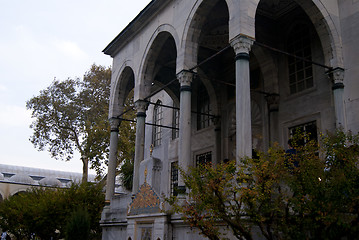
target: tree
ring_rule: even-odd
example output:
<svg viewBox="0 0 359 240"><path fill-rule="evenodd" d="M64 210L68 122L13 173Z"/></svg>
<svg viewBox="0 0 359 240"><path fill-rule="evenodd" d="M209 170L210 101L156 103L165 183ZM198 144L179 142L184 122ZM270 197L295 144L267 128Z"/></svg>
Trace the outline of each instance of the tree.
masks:
<svg viewBox="0 0 359 240"><path fill-rule="evenodd" d="M92 65L90 70L84 74L83 80L77 79L68 79L64 81L54 80L50 86L44 90L40 91L39 95L32 98L26 103L26 107L32 111L32 116L35 120L30 127L34 130L30 140L38 150L48 150L53 158L69 160L73 158L75 151L79 152L81 160L83 164L83 182L87 181L89 164L91 168L95 169L100 176L103 173L104 165L107 161L109 152L109 146L110 128L108 120L109 103L111 79L111 69L101 66ZM119 153L118 157L120 162L124 159L128 159L133 152L134 144L134 131L133 123L121 123L120 134L121 138L119 142ZM133 105L133 101L129 100L127 104L130 109ZM129 117L135 117L131 115Z"/></svg>
<svg viewBox="0 0 359 240"><path fill-rule="evenodd" d="M60 239L64 237L66 226L72 220L71 216L80 209L85 209L90 220L90 226L92 237L98 237L101 233L101 228L99 223L104 205L104 196L101 185L96 184L87 183L79 185L72 185L69 189L57 188L33 188L24 193L12 196L0 203L0 226L2 230L7 231L14 235L17 239L21 239L25 240L29 239L34 235L39 239Z"/></svg>
<svg viewBox="0 0 359 240"><path fill-rule="evenodd" d="M359 158L358 135L346 134L338 130L335 134L330 134L322 137L320 147L315 141L311 141L302 146L296 145L297 153L289 156L284 154L284 150L277 146L272 148L266 153L260 153L258 159L243 159L240 167L233 162L214 166L206 165L191 169L188 173L182 173L189 191L187 200L179 200L173 197L168 200L174 211L182 214L184 221L197 228L210 239L220 239L223 233L221 222L228 226L232 235L239 239L254 239L255 229L259 229L260 234L267 239L340 239L344 237L348 239L358 239L359 229ZM299 162L299 166L294 165L293 162Z"/></svg>

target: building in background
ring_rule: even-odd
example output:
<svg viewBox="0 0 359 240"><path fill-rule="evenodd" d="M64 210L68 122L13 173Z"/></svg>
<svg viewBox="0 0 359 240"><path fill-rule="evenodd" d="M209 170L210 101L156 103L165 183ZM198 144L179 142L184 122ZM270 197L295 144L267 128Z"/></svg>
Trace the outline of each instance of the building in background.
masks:
<svg viewBox="0 0 359 240"><path fill-rule="evenodd" d="M210 162L214 164L229 160L239 161L244 156L252 156L252 152L268 149L272 142L278 142L284 147L295 130L299 128L316 139L320 132L332 131L336 128L358 132L359 128L359 48L357 41L359 34L359 0L336 1L298 0L153 0L103 51L113 59L110 107L111 131L111 147L106 194L107 205L104 210L101 223L103 227L103 239L203 239L182 222L179 216L165 214L164 198L185 190L184 182L178 171L178 166L184 169L199 163ZM123 111L123 104L128 94L133 88L137 119L133 193L114 194L118 129Z"/></svg>
<svg viewBox="0 0 359 240"><path fill-rule="evenodd" d="M19 193L24 192L33 187L42 187L65 188L71 186L72 183L80 183L82 178L82 173L67 172L35 168L16 166L0 164L0 201L1 201L11 196ZM89 175L89 181L93 182L95 179L95 175Z"/></svg>

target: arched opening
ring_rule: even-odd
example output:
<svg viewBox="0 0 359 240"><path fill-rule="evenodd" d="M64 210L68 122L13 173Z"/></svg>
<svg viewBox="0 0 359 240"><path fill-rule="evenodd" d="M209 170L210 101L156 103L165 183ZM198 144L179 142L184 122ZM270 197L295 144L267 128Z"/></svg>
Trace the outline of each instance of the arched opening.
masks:
<svg viewBox="0 0 359 240"><path fill-rule="evenodd" d="M164 89L171 97L174 101L178 103L179 99L179 84L176 77L176 68L177 50L176 46L175 41L171 34L167 32L160 32L156 37L151 46L146 58L142 73L144 81L143 83L144 87L145 94L143 96L144 99L148 100L148 98L159 90Z"/></svg>
<svg viewBox="0 0 359 240"><path fill-rule="evenodd" d="M258 5L255 18L256 42L252 49L254 53L258 52L267 53L256 59L260 70L269 69L270 65L275 68L274 74L269 74L263 75L264 86L261 90L266 97L268 107L267 112L268 121L271 126L267 129L272 129L271 135L279 136L270 139L280 141L284 147L289 135L289 128L310 122L315 122L317 128L324 130L331 130L334 125L335 118L331 101L331 89L330 82L325 74L326 69L318 64L325 65L325 58L321 40L311 19L300 5L295 1L273 0L261 0ZM277 97L276 103L270 102L274 93ZM270 63L277 63L274 65Z"/></svg>

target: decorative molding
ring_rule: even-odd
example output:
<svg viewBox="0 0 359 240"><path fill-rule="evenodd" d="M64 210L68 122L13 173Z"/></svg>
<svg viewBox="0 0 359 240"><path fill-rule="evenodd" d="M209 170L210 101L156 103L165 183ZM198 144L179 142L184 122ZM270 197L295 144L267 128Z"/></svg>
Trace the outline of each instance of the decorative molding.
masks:
<svg viewBox="0 0 359 240"><path fill-rule="evenodd" d="M254 40L246 36L240 35L236 37L230 43L233 48L235 52L236 56L244 53L248 55L254 42Z"/></svg>
<svg viewBox="0 0 359 240"><path fill-rule="evenodd" d="M269 109L270 112L273 112L278 111L279 107L279 94L275 93L271 93L271 94L266 95L265 99L266 99Z"/></svg>
<svg viewBox="0 0 359 240"><path fill-rule="evenodd" d="M154 213L160 213L161 211L161 202L159 197L148 183L145 181L141 186L139 190L134 197L134 198L129 207L128 214L129 215L149 214Z"/></svg>
<svg viewBox="0 0 359 240"><path fill-rule="evenodd" d="M147 109L149 104L147 104L149 103L143 100L137 100L135 103L135 107L137 111L137 116L140 113L145 113Z"/></svg>
<svg viewBox="0 0 359 240"><path fill-rule="evenodd" d="M179 82L181 87L186 86L191 86L191 83L193 79L193 72L187 71L189 70L183 70L177 74L177 78Z"/></svg>
<svg viewBox="0 0 359 240"><path fill-rule="evenodd" d="M109 120L111 132L117 132L119 131L120 119L113 117L112 116Z"/></svg>
<svg viewBox="0 0 359 240"><path fill-rule="evenodd" d="M335 85L339 84L343 84L344 78L344 70L345 69L337 67L339 68L335 68L331 71L333 80Z"/></svg>

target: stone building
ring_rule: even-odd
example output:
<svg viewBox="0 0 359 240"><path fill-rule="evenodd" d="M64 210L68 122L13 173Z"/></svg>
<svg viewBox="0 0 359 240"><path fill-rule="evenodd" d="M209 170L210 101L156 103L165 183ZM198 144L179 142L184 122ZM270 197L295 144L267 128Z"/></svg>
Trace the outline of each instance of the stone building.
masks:
<svg viewBox="0 0 359 240"><path fill-rule="evenodd" d="M36 168L0 164L0 202L5 199L9 197L20 193L25 192L31 188L41 187L60 188L65 188L71 186L72 183L77 183L81 182L82 177L82 173L77 173ZM89 181L94 182L95 178L94 174L89 174Z"/></svg>
<svg viewBox="0 0 359 240"><path fill-rule="evenodd" d="M279 142L284 148L294 129L300 128L316 137L320 132L331 131L338 127L355 132L359 131L359 66L359 47L356 41L359 36L359 0L353 0L173 0L153 0L103 51L113 59L110 107L111 131L111 142L106 199L109 204L104 209L101 223L103 227L103 239L201 239L199 235L181 222L178 216L165 214L164 198L176 193L176 189L184 190L184 183L176 168L177 164L184 169L200 162L218 163L228 159L234 159L238 162L242 156L251 156L253 150L266 150L272 142ZM133 88L137 114L137 125L133 193L114 194L117 142L124 101Z"/></svg>

